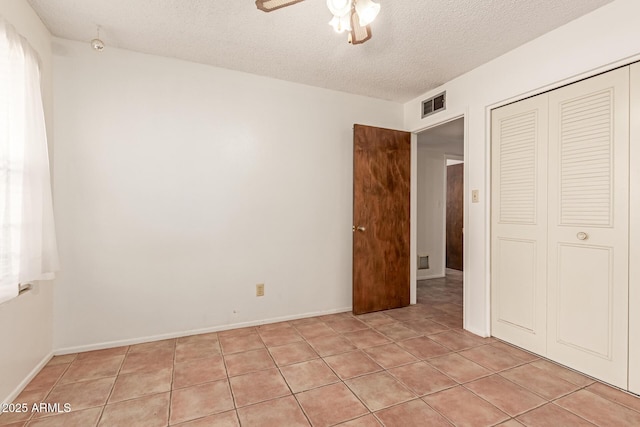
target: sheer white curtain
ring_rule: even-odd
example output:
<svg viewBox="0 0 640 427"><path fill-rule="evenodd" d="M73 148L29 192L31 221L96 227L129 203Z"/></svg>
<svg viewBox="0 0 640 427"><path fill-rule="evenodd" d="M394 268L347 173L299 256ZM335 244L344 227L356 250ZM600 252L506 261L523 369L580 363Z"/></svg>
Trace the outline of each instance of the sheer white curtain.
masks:
<svg viewBox="0 0 640 427"><path fill-rule="evenodd" d="M0 16L0 257L0 303L16 296L19 285L38 280L51 280L58 265L58 260L53 215L45 122L40 83L39 56L22 36Z"/></svg>

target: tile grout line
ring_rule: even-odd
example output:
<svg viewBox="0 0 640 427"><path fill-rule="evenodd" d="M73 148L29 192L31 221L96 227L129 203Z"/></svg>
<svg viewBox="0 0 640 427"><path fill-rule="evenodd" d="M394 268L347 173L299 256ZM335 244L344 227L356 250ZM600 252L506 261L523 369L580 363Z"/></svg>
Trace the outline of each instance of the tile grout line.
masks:
<svg viewBox="0 0 640 427"><path fill-rule="evenodd" d="M101 408L100 414L97 421L96 426L98 426L102 420L103 415L107 405L112 395L115 388L115 385L120 374L120 372L130 351L131 346L127 346L127 349L121 362L119 366L115 378L114 376L114 381L111 387L104 404Z"/></svg>

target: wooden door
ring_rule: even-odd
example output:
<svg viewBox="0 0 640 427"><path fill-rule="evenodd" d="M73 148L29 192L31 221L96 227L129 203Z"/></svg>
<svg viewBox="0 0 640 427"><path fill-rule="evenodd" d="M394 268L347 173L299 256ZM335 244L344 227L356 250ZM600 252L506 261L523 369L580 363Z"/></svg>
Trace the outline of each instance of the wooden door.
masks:
<svg viewBox="0 0 640 427"><path fill-rule="evenodd" d="M446 220L446 268L463 271L463 220L464 216L463 211L463 188L464 164L459 164L447 166Z"/></svg>
<svg viewBox="0 0 640 427"><path fill-rule="evenodd" d="M548 342L548 356L552 359L622 388L627 388L628 327L629 195L629 68L625 67L555 90L549 94L549 199Z"/></svg>
<svg viewBox="0 0 640 427"><path fill-rule="evenodd" d="M547 174L548 94L542 94L492 111L492 164L491 277L491 307L492 335L541 355L546 355L546 318L547 306L546 297L547 239Z"/></svg>
<svg viewBox="0 0 640 427"><path fill-rule="evenodd" d="M353 252L353 313L358 314L406 306L410 304L410 192L411 134L407 132L358 125L354 125Z"/></svg>

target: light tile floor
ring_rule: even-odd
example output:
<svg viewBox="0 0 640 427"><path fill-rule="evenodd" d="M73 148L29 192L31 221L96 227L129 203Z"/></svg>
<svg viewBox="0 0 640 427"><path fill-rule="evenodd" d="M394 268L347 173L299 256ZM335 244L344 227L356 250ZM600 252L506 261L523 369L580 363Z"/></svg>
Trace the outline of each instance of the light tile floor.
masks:
<svg viewBox="0 0 640 427"><path fill-rule="evenodd" d="M640 426L640 399L494 339L483 339L462 330L462 289L460 272L449 271L446 278L421 282L418 288L419 305L360 316L343 313L262 326L193 336L53 358L17 398L16 402L70 403L72 411L64 414L18 413L0 415L0 425L23 426L219 426L404 426L594 426Z"/></svg>

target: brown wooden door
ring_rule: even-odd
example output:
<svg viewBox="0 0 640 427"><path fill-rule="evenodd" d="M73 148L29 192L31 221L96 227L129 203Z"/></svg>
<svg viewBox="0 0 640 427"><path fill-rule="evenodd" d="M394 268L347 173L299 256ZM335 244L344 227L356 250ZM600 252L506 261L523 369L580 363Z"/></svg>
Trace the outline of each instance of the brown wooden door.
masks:
<svg viewBox="0 0 640 427"><path fill-rule="evenodd" d="M353 268L353 313L358 314L406 306L410 304L410 191L411 133L359 125L354 125L354 161Z"/></svg>
<svg viewBox="0 0 640 427"><path fill-rule="evenodd" d="M446 267L457 270L463 270L463 189L463 172L464 164L448 165L447 168L446 234Z"/></svg>

